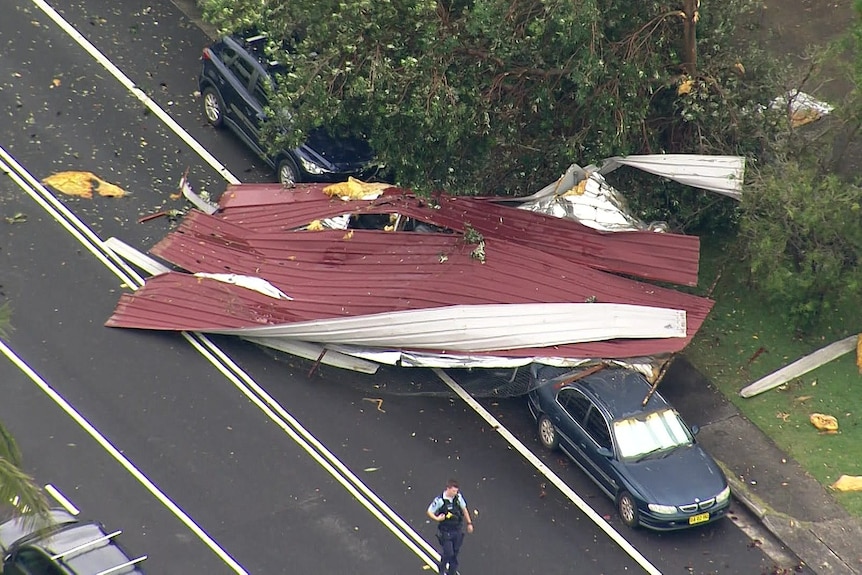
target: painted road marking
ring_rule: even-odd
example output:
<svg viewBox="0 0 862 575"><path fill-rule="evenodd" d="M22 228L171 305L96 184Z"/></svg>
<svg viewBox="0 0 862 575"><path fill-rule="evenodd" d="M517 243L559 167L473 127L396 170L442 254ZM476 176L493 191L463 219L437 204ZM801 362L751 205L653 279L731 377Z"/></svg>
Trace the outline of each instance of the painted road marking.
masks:
<svg viewBox="0 0 862 575"><path fill-rule="evenodd" d="M519 440L509 431L488 411L480 404L453 379L441 369L435 367L432 371L478 414L518 452L553 484L649 574L654 575L661 575L660 571L655 567L637 550L579 496L557 475L549 468Z"/></svg>
<svg viewBox="0 0 862 575"><path fill-rule="evenodd" d="M165 494L103 435L37 373L10 349L4 341L0 340L0 352L25 374L56 404L120 465L140 483L160 502L166 507L190 530L201 540L236 573L246 575L247 571L223 549L174 502Z"/></svg>
<svg viewBox="0 0 862 575"><path fill-rule="evenodd" d="M51 484L46 484L44 487L45 491L49 493L55 500L71 514L77 516L80 512L76 506L55 487Z"/></svg>
<svg viewBox="0 0 862 575"><path fill-rule="evenodd" d="M203 146L198 142L153 100L144 92L127 76L78 31L44 0L30 0L92 57L99 64L104 68L182 140L191 148L211 167L230 183L237 184L241 182Z"/></svg>
<svg viewBox="0 0 862 575"><path fill-rule="evenodd" d="M309 432L226 354L201 333L181 332L182 336L236 387L239 391L245 395L335 479L364 507L429 567L436 567L439 560L439 553L417 532L369 488L342 462ZM62 204L0 145L0 170L5 172L52 217L56 220L128 286L132 289L137 289L145 282L127 263L118 264L106 255L109 251L104 242L82 221Z"/></svg>

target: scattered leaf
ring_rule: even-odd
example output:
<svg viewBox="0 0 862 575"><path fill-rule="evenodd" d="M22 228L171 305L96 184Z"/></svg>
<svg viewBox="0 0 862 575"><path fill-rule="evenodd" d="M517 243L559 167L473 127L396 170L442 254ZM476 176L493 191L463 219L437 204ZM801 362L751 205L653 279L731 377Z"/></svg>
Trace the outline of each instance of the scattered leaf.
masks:
<svg viewBox="0 0 862 575"><path fill-rule="evenodd" d="M52 87L60 87L61 84L61 80L58 78L54 78L52 82Z"/></svg>

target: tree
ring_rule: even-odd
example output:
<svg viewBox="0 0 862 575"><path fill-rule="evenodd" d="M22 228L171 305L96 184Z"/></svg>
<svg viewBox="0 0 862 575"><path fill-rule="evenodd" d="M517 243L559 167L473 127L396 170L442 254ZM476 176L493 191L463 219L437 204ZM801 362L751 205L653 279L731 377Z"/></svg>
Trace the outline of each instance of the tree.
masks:
<svg viewBox="0 0 862 575"><path fill-rule="evenodd" d="M756 112L775 94L753 64L745 73L731 39L737 23L749 16L752 3L747 0L714 1L699 9L693 0L650 0L639 2L536 0L372 0L297 2L282 0L200 0L207 18L225 31L236 32L251 28L269 33L271 57L287 64L289 72L283 75L271 100L272 110L292 110L292 132L287 134L273 121L266 132L273 144L296 145L313 125L365 134L401 184L422 191L442 188L454 194L522 193L553 180L572 162L587 164L619 153L698 152L761 153L766 117ZM700 45L695 51L695 21ZM270 113L270 118L284 118L284 113Z"/></svg>
<svg viewBox="0 0 862 575"><path fill-rule="evenodd" d="M294 131L289 135L274 121L265 128L272 143L295 145L311 127L322 125L365 134L401 184L421 192L442 188L452 194L528 193L556 178L572 161L585 165L613 155L672 152L746 155L751 177L741 205L729 199L666 182L647 181L634 171L618 170L612 176L641 220L666 220L674 230L736 236L751 273L751 285L764 298L778 303L798 328L811 324L824 311L858 292L862 246L853 225L859 202L857 190L827 176L815 158L812 137L793 129L786 109L772 104L777 97L801 88L814 70L799 75L757 45L757 3L750 0L646 0L637 2L537 0L370 0L298 2L283 0L199 0L207 18L227 33L253 28L270 35L269 56L288 65L271 100L270 118L283 118L290 109ZM837 159L862 126L862 98L858 89L846 114L848 129L832 156ZM856 22L845 46L858 55L862 27ZM856 86L862 85L862 59L854 58L851 72Z"/></svg>
<svg viewBox="0 0 862 575"><path fill-rule="evenodd" d="M750 279L752 286L786 315L790 325L802 332L808 331L822 318L839 309L858 309L862 287L862 228L858 225L862 211L862 188L844 181L834 174L826 174L812 162L805 163L798 160L784 160L768 166L755 177L743 197L743 211L739 239L751 272Z"/></svg>
<svg viewBox="0 0 862 575"><path fill-rule="evenodd" d="M35 516L46 513L49 507L46 497L39 486L35 484L32 478L22 471L21 467L22 457L15 441L6 429L0 423L0 503L0 510L8 510L14 514L31 514ZM9 320L11 312L7 302L0 306L0 337L5 338L10 328Z"/></svg>

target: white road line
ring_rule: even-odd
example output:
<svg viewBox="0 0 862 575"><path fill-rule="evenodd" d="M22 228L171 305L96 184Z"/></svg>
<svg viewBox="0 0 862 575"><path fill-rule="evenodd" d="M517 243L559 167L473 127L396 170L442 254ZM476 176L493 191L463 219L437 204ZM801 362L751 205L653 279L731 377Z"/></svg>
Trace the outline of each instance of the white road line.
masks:
<svg viewBox="0 0 862 575"><path fill-rule="evenodd" d="M58 26L65 32L152 112L156 116L161 120L181 139L226 180L234 185L241 182L205 148L199 143L152 99L148 96L127 76L106 57L90 42L46 2L42 0L30 0Z"/></svg>
<svg viewBox="0 0 862 575"><path fill-rule="evenodd" d="M126 284L131 286L143 284L143 279L122 260L114 259L113 253L103 247L102 242L90 229L79 220L61 203L33 176L28 172L0 145L0 169L4 172L23 190L104 265Z"/></svg>
<svg viewBox="0 0 862 575"><path fill-rule="evenodd" d="M438 567L439 554L407 523L369 488L341 461L307 430L228 356L202 334L183 332L185 338L235 385L239 390L274 422L350 493L359 502L400 540L430 567Z"/></svg>
<svg viewBox="0 0 862 575"><path fill-rule="evenodd" d="M364 507L428 566L436 567L439 560L439 553L392 509L359 479L355 474L309 432L226 354L202 334L182 332L183 337L234 384L236 388L254 403L353 496ZM124 262L130 273L125 273L104 256L104 252L110 252L101 239L61 203L0 146L0 168L6 171L19 186L93 254L123 280L129 288L136 289L144 284L142 278Z"/></svg>
<svg viewBox="0 0 862 575"><path fill-rule="evenodd" d="M655 567L581 498L558 476L551 470L489 412L447 374L439 368L432 369L437 375L443 381L513 447L517 451L553 484L630 556L648 573L652 575L661 575L660 571Z"/></svg>
<svg viewBox="0 0 862 575"><path fill-rule="evenodd" d="M303 440L302 447L323 466L356 498L408 546L431 566L436 565L437 552L393 511L369 489L345 466L309 433L272 398L222 352L217 350L221 357L217 360L214 356L209 360L234 382L235 386L251 399L268 415L272 413L267 405L278 411L279 416L270 415L296 442L300 444L300 435L306 436L325 459L336 462L335 467L345 475L340 475L317 455L309 444ZM241 181L231 173L175 121L139 88L92 44L43 0L30 0L38 7L158 117L206 162L230 183L237 184ZM580 497L549 469L456 383L449 377L454 390L518 451L541 472L589 516L619 545L649 573L660 575L659 571L584 502ZM388 516L394 524L383 519L364 497L360 498L359 494L345 482L348 478ZM194 345L193 338L198 338L201 343L214 351L219 349L201 334L183 334ZM225 360L229 360L236 375L246 381L245 385L220 367ZM395 529L395 525L404 530L407 535L422 547L421 551L407 541L403 533ZM104 249L100 240L98 246L110 255L110 250ZM255 393L264 400L252 399ZM202 347L198 351L210 357ZM440 372L439 376L449 378L445 373ZM246 385L254 388L253 395ZM127 283L130 287L135 288L135 283ZM290 427L300 430L298 435ZM104 258L97 256L105 264Z"/></svg>
<svg viewBox="0 0 862 575"><path fill-rule="evenodd" d="M76 506L55 487L51 484L46 484L44 487L45 491L49 493L53 498L71 514L77 516L80 512Z"/></svg>
<svg viewBox="0 0 862 575"><path fill-rule="evenodd" d="M85 418L79 413L37 373L10 349L4 341L0 339L0 352L25 374L52 400L114 459L129 473L136 479L159 501L165 506L214 553L226 563L235 573L247 575L247 571L223 549L175 503L166 495Z"/></svg>

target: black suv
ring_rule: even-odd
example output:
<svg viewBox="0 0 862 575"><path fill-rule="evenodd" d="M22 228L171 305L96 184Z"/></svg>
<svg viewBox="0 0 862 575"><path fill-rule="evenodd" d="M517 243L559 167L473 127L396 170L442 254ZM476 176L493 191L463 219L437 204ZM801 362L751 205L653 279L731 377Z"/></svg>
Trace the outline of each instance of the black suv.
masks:
<svg viewBox="0 0 862 575"><path fill-rule="evenodd" d="M63 509L52 509L48 518L14 518L0 525L0 548L3 554L2 575L117 575L124 574L143 575L140 565L147 557L131 558L115 540L121 531L109 532L98 522L80 520Z"/></svg>
<svg viewBox="0 0 862 575"><path fill-rule="evenodd" d="M233 37L225 37L203 50L199 87L202 97L204 113L209 123L216 127L227 125L255 152L276 170L280 182L286 184L300 182L333 182L346 180L350 176L367 179L375 175L374 156L367 142L357 139L336 139L322 129L313 131L305 143L293 150L283 150L274 155L269 154L260 139L268 93L274 86L274 73L278 68L278 64L265 61L262 50L263 36L254 36L243 40Z"/></svg>

